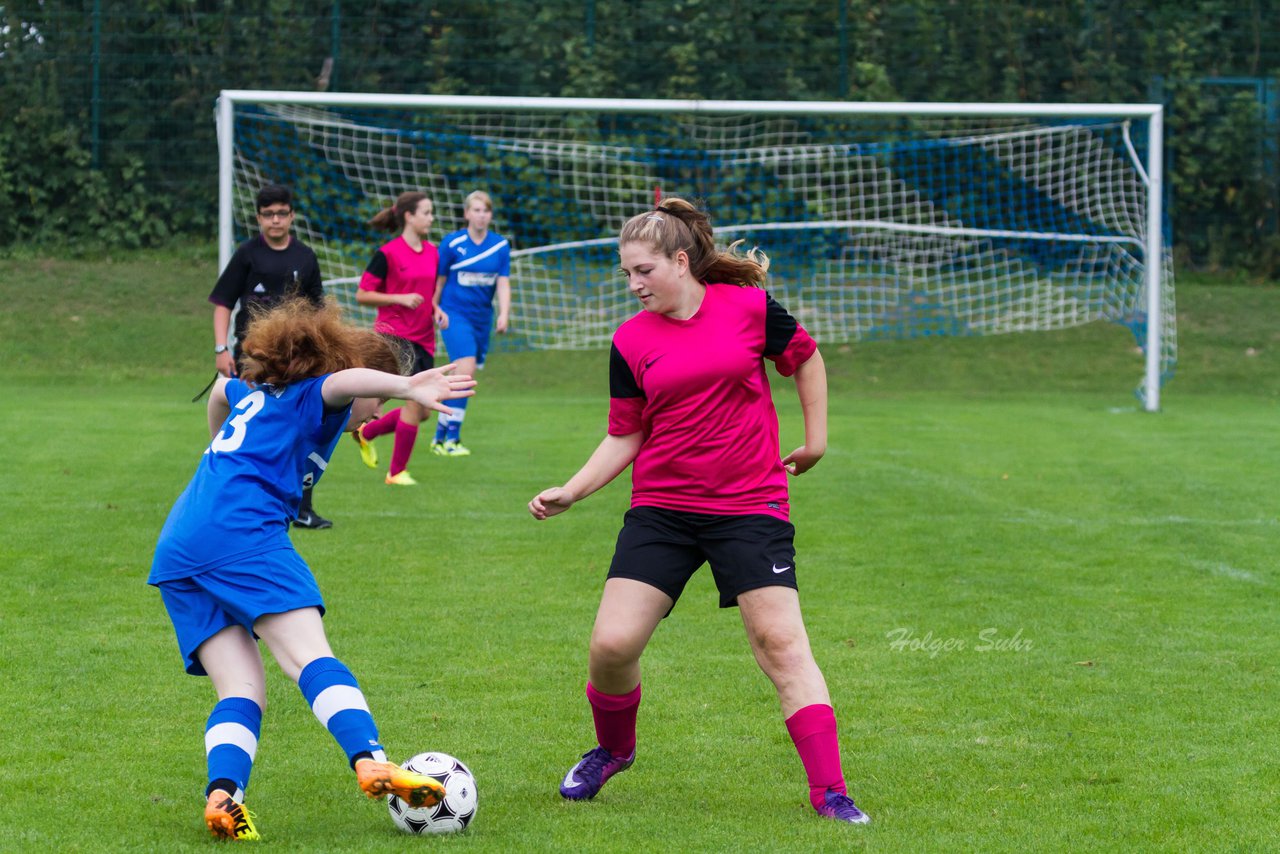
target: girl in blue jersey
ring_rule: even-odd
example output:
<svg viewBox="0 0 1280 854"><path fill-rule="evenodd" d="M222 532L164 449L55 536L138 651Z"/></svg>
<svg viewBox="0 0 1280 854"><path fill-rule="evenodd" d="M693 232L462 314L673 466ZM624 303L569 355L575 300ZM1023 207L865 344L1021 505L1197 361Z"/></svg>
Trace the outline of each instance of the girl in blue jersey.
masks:
<svg viewBox="0 0 1280 854"><path fill-rule="evenodd" d="M461 373L471 375L484 364L492 326L500 335L508 331L510 308L510 246L507 240L489 231L493 213L492 201L486 192L476 191L467 196L463 207L468 227L443 237L439 251L439 274L433 299L436 317L448 355ZM460 441L460 432L466 409L466 399L455 402L450 413L438 416L437 430L431 451L443 456L465 456L471 453ZM495 293L497 297L497 318L494 324L493 304Z"/></svg>
<svg viewBox="0 0 1280 854"><path fill-rule="evenodd" d="M257 638L262 638L283 671L298 684L311 709L344 751L363 791L374 799L392 793L419 805L436 803L444 794L437 782L387 762L372 715L353 675L331 652L322 623L324 604L314 577L286 535L289 521L296 515L303 488L319 480L344 429L374 414L381 399L398 398L435 410L447 410L442 402L474 394L470 376L451 375L454 365L402 377L394 344L380 334L344 324L334 308L315 308L304 300L291 300L257 318L243 342L240 378L219 378L208 401L211 440L190 484L175 503L161 532L148 582L158 587L172 621L188 674L210 676L218 698L205 730L208 775L205 820L214 837L244 840L259 838L243 800L255 756L265 702L265 673Z"/></svg>

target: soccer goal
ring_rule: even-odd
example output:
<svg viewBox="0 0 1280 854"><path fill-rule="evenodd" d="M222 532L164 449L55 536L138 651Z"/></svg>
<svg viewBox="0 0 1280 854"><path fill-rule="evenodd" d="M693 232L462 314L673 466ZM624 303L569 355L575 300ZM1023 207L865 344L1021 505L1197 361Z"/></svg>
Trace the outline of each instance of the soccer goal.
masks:
<svg viewBox="0 0 1280 854"><path fill-rule="evenodd" d="M495 229L511 241L514 331L507 346L573 349L606 347L613 329L636 310L617 272L615 237L624 220L654 204L655 191L703 200L720 236L760 247L771 256L769 289L824 343L905 337L986 335L1059 329L1104 320L1130 328L1147 357L1138 392L1146 409L1158 410L1161 386L1176 362L1172 271L1162 204L1162 109L1159 105L768 102L418 96L223 90L218 109L220 168L220 262L225 265L237 241L253 233L255 191L267 181L291 184L298 198L297 233L318 253L328 292L352 312L369 317L354 301L355 285L374 248L387 238L365 224L374 213L408 188L425 191L435 200L438 236L462 226L461 203L470 191L483 188L495 199Z"/></svg>

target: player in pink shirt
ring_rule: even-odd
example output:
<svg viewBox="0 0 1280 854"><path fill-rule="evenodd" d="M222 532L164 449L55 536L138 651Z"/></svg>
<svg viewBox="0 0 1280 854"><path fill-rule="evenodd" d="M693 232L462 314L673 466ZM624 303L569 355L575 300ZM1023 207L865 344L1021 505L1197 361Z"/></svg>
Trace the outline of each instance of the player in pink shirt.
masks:
<svg viewBox="0 0 1280 854"><path fill-rule="evenodd" d="M400 194L393 206L380 211L369 223L382 230L398 230L400 235L376 250L360 280L356 296L359 304L377 307L376 331L398 337L412 356L412 374L434 368L435 325L439 312L433 305L438 268L438 248L427 240L434 219L432 201L424 193L412 191ZM420 425L428 411L412 401L406 401L403 405L356 429L352 435L359 445L362 459L369 468L377 468L378 458L371 439L394 431L393 453L385 482L390 485L411 486L417 483L407 470Z"/></svg>
<svg viewBox="0 0 1280 854"><path fill-rule="evenodd" d="M575 800L592 798L609 778L634 763L640 687L640 656L660 621L672 610L690 576L705 562L710 563L723 607L738 607L756 660L775 686L787 727L807 774L811 804L821 816L854 824L870 820L848 796L841 766L836 722L825 681L811 651L800 610L786 476L806 473L826 452L826 373L817 345L800 324L762 289L769 259L753 249L744 256L716 249L708 216L683 199L672 198L626 222L618 241L621 269L644 310L623 324L614 334L610 368L611 400L607 435L586 463L565 485L541 491L528 505L537 520L564 512L633 465L632 507L625 516L591 636L587 687L598 743L563 777L561 796ZM778 425L763 361L771 359L782 376L794 376L805 422L804 444L780 459Z"/></svg>

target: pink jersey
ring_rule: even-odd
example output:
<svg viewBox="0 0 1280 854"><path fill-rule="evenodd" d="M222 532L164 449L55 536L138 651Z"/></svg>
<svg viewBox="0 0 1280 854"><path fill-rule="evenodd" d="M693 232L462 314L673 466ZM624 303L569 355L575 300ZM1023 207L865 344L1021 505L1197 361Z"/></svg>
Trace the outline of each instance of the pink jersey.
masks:
<svg viewBox="0 0 1280 854"><path fill-rule="evenodd" d="M762 358L772 359L781 375L789 376L818 349L804 328L762 289L710 283L698 312L686 321L644 311L624 323L614 334L611 358L611 401L608 430L613 436L643 432L643 442L633 466L632 505L723 515L767 514L786 520L789 514L787 476L780 460L778 423Z"/></svg>
<svg viewBox="0 0 1280 854"><path fill-rule="evenodd" d="M418 293L424 297L423 304L414 310L397 304L378 307L375 329L380 332L395 335L420 345L431 355L435 350L435 332L432 307L438 268L438 250L434 244L424 241L420 252L414 251L402 236L392 240L376 251L359 283L359 289L390 294Z"/></svg>

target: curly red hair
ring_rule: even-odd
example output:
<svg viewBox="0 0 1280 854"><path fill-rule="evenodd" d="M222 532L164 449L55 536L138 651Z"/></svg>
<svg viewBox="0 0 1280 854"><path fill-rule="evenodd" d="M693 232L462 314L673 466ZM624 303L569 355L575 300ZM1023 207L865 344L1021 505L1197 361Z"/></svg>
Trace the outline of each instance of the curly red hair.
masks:
<svg viewBox="0 0 1280 854"><path fill-rule="evenodd" d="M363 367L394 373L403 373L402 353L393 340L379 333L346 323L337 307L330 305L317 308L305 299L295 298L255 315L241 347L242 355L241 379L258 384L284 385L350 368Z"/></svg>

